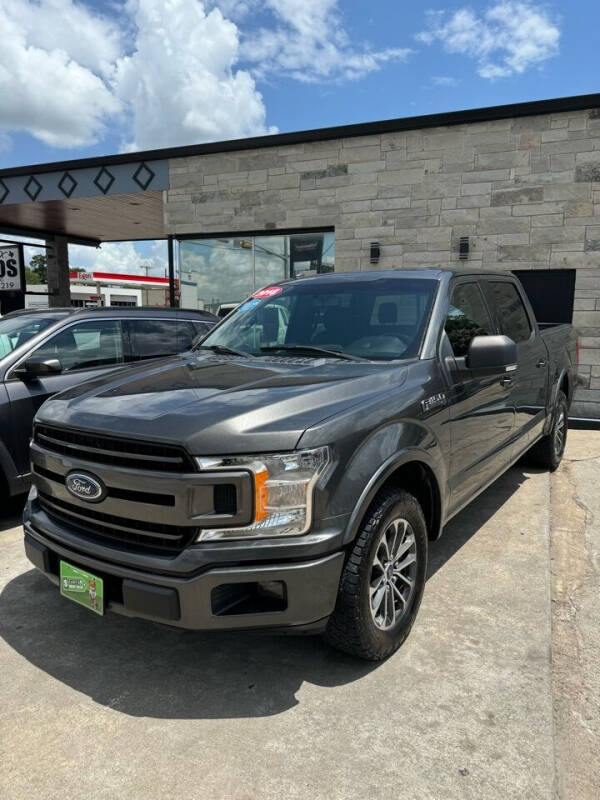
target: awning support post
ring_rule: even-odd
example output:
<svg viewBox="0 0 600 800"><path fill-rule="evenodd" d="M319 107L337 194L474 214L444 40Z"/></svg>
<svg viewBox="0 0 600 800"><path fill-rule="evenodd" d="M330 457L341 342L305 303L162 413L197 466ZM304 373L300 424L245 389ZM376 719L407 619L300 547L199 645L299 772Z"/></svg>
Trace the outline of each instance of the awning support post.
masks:
<svg viewBox="0 0 600 800"><path fill-rule="evenodd" d="M71 302L69 270L68 239L64 236L57 235L51 240L46 240L47 252L47 281L50 307L61 307L70 306Z"/></svg>

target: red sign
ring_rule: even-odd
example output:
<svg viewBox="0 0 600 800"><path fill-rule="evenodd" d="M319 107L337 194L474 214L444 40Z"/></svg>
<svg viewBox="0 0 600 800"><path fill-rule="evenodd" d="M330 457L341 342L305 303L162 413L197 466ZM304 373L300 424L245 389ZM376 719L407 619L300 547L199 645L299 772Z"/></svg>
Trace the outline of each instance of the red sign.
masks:
<svg viewBox="0 0 600 800"><path fill-rule="evenodd" d="M165 277L138 275L120 273L98 272L86 272L70 271L70 278L74 279L100 281L108 281L118 283L129 282L155 284L169 286L169 279ZM175 280L175 286L179 283Z"/></svg>
<svg viewBox="0 0 600 800"><path fill-rule="evenodd" d="M280 286L273 286L269 287L265 287L255 292L252 297L261 299L268 298L276 296L282 292L283 288Z"/></svg>

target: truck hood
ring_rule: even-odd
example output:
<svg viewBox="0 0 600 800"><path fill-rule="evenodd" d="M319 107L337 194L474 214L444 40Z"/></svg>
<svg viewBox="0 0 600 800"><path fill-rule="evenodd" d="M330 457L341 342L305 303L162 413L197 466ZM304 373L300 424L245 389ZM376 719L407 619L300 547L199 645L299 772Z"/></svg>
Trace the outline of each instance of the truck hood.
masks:
<svg viewBox="0 0 600 800"><path fill-rule="evenodd" d="M118 436L140 438L183 445L193 455L209 455L291 450L308 428L353 406L402 384L406 378L408 362L389 364L306 358L244 358L189 353L123 369L59 394L47 401L38 412L37 421Z"/></svg>

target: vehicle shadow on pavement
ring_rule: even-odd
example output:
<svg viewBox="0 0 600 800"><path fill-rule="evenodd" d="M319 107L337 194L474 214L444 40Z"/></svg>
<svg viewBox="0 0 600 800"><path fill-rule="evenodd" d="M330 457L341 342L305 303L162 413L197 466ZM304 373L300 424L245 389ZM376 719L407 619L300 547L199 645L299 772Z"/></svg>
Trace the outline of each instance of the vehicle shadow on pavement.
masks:
<svg viewBox="0 0 600 800"><path fill-rule="evenodd" d="M428 580L439 570L478 532L531 475L543 473L543 469L532 467L525 463L518 462L502 476L451 520L445 527L441 537L438 541L430 543L427 577Z"/></svg>
<svg viewBox="0 0 600 800"><path fill-rule="evenodd" d="M320 637L293 637L251 633L203 633L178 629L108 613L103 619L61 597L57 588L33 568L9 582L0 596L0 634L8 645L39 669L99 703L130 715L171 719L218 719L268 716L280 713L298 704L297 694L304 681L329 688L343 685L359 679L375 668L376 664L358 661L330 649Z"/></svg>
<svg viewBox="0 0 600 800"><path fill-rule="evenodd" d="M57 587L32 568L9 582L0 596L1 634L9 646L40 670L100 703L129 715L173 719L218 719L273 716L300 703L296 696L304 681L328 688L348 684L365 676L379 665L358 661L330 649L320 637L289 637L250 633L207 634L176 629L109 613L102 619L60 597ZM519 465L507 473L450 523L440 541L432 544L429 577L443 567L528 477Z"/></svg>

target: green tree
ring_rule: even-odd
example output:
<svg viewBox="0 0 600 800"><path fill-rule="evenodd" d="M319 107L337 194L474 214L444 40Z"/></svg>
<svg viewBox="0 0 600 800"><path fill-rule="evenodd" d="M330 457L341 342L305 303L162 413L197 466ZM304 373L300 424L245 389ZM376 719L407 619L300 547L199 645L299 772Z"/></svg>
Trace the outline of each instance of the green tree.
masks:
<svg viewBox="0 0 600 800"><path fill-rule="evenodd" d="M28 276L28 282L35 283L47 283L47 256L44 254L36 254L30 259L29 272L35 273L38 277L38 281L30 281Z"/></svg>
<svg viewBox="0 0 600 800"><path fill-rule="evenodd" d="M36 271L29 267L25 267L26 283L30 285L38 285L42 283L41 279L39 275Z"/></svg>

